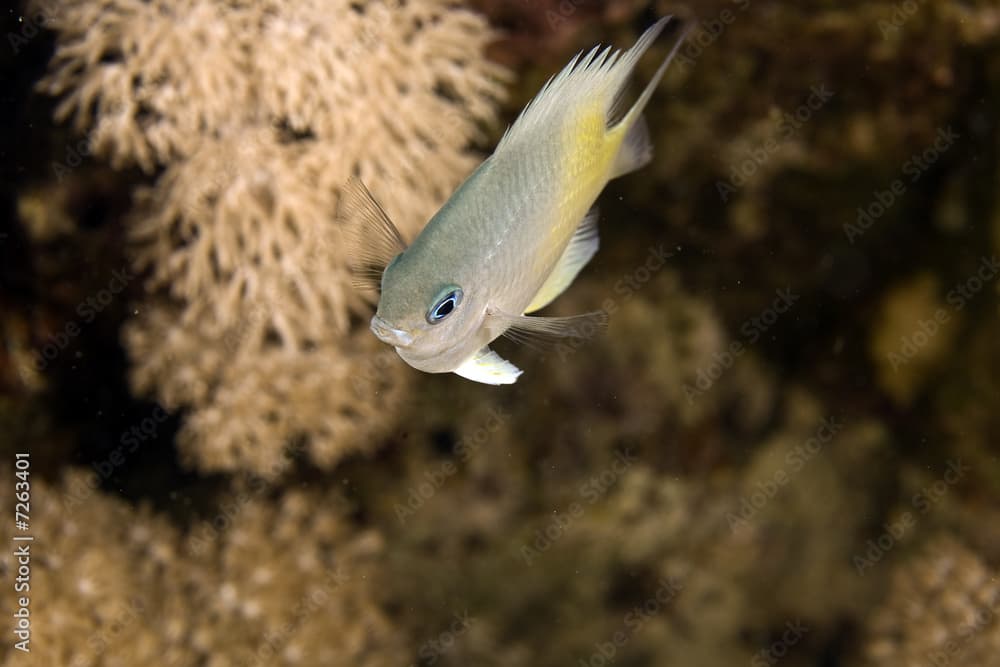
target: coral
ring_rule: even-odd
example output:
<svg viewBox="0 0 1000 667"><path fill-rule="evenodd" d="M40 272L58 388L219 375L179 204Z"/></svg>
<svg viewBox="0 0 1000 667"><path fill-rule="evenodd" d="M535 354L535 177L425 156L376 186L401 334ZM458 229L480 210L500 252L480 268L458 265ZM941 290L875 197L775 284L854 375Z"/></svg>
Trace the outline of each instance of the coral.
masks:
<svg viewBox="0 0 1000 667"><path fill-rule="evenodd" d="M219 0L193 0L183 3L64 1L53 10L59 45L43 90L62 97L56 117L75 113L79 129L90 129L90 150L120 166L133 160L146 170L167 165L153 187L140 190L128 234L136 268L147 272L148 300L134 308L140 315L126 325L125 337L134 363L133 384L173 408L193 408L182 438L192 462L208 469L273 469L291 439L307 438L306 452L316 464L331 465L344 453L374 445L369 426L383 420L380 405L396 396L387 390L399 386L390 367L380 371L378 384L350 381L361 373L372 377L370 351L352 332L370 307L349 287L347 250L334 219L340 186L353 174L362 177L403 231L412 235L478 161L467 148L493 120L506 71L481 57L493 33L481 17L444 0L232 3Z"/></svg>
<svg viewBox="0 0 1000 667"><path fill-rule="evenodd" d="M656 16L672 12L698 25L648 107L656 159L640 173L614 182L600 200L601 251L547 315L608 310L607 332L538 353L500 339L497 349L533 379L504 390L409 371L363 327L371 306L346 288L346 263L333 217L342 178L360 174L409 235L477 158L463 150L492 120L494 68L481 59L489 31L480 19L445 2L203 2L194 14L241 22L241 52L205 42L208 25L190 29L209 59L228 58L253 76L225 94L252 101L188 135L194 119L219 115L213 101L169 106L170 78L202 67L193 55L125 85L115 66L140 75L157 40L136 34L140 50L58 61L52 78L67 82L68 108L97 139L100 157L154 169L128 220L94 197L96 165L87 161L57 185L15 182L25 228L0 249L39 276L11 283L0 391L38 398L0 398L0 450L32 445L38 509L38 638L45 664L237 664L608 665L984 665L996 662L1000 514L1000 363L996 276L981 276L960 309L950 293L969 282L999 238L1000 11L993 0L891 4L707 0L692 11L671 0L475 2L510 31L493 51L525 66L505 115L511 117L574 52L598 42L626 44ZM132 388L179 413L154 439L96 489L71 461L108 461L108 448L149 411L126 396L112 339L125 313L106 312L50 372L13 376L122 257L98 251L126 239L149 293L131 305L124 331ZM112 44L130 20L179 35L182 18L167 4L95 0L77 26L60 23L61 45ZM912 179L912 165L948 126L960 136ZM794 126L781 125L823 84L835 95ZM77 106L98 75L123 86L105 102ZM947 325L921 343L915 335L940 307L953 314ZM672 44L666 38L640 66L638 88ZM66 142L56 132L35 162L62 159ZM142 106L110 116L106 133L94 119L113 110L112 99ZM124 190L143 173L102 170ZM772 309L777 289L799 295L788 311ZM68 234L37 234L68 213ZM4 643L0 664L25 662ZM175 444L192 470L174 470ZM203 90L205 78L177 85Z"/></svg>
<svg viewBox="0 0 1000 667"><path fill-rule="evenodd" d="M255 103L253 71L253 3L232 3L197 0L143 2L139 0L38 0L33 7L46 17L46 25L58 33L58 46L51 65L51 72L39 85L46 93L63 97L55 113L60 120L73 116L76 129L88 134L92 152L119 167L134 162L149 170L189 151L206 131L213 132L246 125L249 116L267 112Z"/></svg>
<svg viewBox="0 0 1000 667"><path fill-rule="evenodd" d="M163 404L172 410L188 405L198 406L186 417L177 440L187 462L205 470L247 470L272 477L287 472L290 463L302 455L321 467L331 466L349 452L370 450L391 424L385 417L391 406L402 403L407 385L400 380L398 360L392 350L380 345L366 329L355 330L334 341L329 338L308 349L272 346L244 351L251 346L240 343L246 337L260 334L261 316L251 309L243 328L213 329L210 315L183 320L199 312L190 306L182 312L154 306L146 308L126 331L127 343L141 363L133 372L134 385L141 392L156 390Z"/></svg>
<svg viewBox="0 0 1000 667"><path fill-rule="evenodd" d="M65 205L64 200L67 194L65 188L52 188L51 192L39 190L25 192L19 198L17 204L18 219L29 237L38 242L47 242L62 236L71 234L74 230L75 224ZM52 205L51 198L56 198L60 205Z"/></svg>
<svg viewBox="0 0 1000 667"><path fill-rule="evenodd" d="M424 155L447 164L421 173L447 188L449 169L468 169L460 153L479 121L493 118L493 99L503 94L496 81L506 73L478 56L492 35L480 17L443 0L404 2L398 0L266 2L95 0L57 0L38 4L59 38L50 73L39 85L44 92L62 98L56 112L58 119L73 115L78 129L89 133L91 151L119 166L135 161L146 170L194 152L202 139L241 135L246 128L271 125L333 143L340 157L332 165L344 174L360 162L362 178L382 169L399 179L417 174L416 164L404 175L397 161L414 158L413 151L425 147Z"/></svg>
<svg viewBox="0 0 1000 667"><path fill-rule="evenodd" d="M663 376L685 377L689 370L619 359L597 340L561 365L549 360L546 388L526 389L514 402L487 392L470 396L460 387L410 406L404 422L425 432L377 469L363 472L362 487L387 490L370 497L371 520L385 527L387 540L397 546L388 562L393 599L424 602L408 621L411 636L432 638L448 626L450 615L467 609L474 622L438 660L442 664L585 664L621 631L627 638L613 647L621 662L731 664L750 661L784 631L785 623L804 622L807 631L788 656L788 665L810 665L807 657L837 634L840 619L861 613L873 599L872 578L859 577L850 559L868 538L870 515L878 507L875 481L886 476L887 431L873 419L846 420L803 390L790 390L778 397L755 363L743 358L692 406ZM687 349L712 323L701 300L679 289L666 274L622 305L605 337L650 342L644 318L626 316L661 302L681 320L689 317L703 326L662 328L657 347ZM679 582L680 590L639 621L627 614L654 598L665 580ZM735 449L745 441L753 458L734 466L720 465L716 439ZM733 395L755 394L761 405L746 408L746 418L733 419ZM541 415L553 412L581 416L562 420ZM569 380L601 373L601 382ZM776 409L781 423L769 423Z"/></svg>
<svg viewBox="0 0 1000 667"><path fill-rule="evenodd" d="M162 634L167 627L148 622L183 570L177 568L179 551L175 530L162 518L154 516L147 508L135 510L119 500L108 498L95 489L99 482L93 474L71 472L58 487L44 483L36 476L31 476L30 533L33 537L29 596L33 631L30 656L39 664L69 666L183 664L174 661L188 653L183 645L170 646L172 642ZM8 573L16 571L16 561L8 548L0 560L0 569ZM21 656L6 643L7 658L4 664L17 665ZM2 593L5 607L13 608L13 591L10 587ZM4 507L11 508L12 485L4 485ZM13 471L5 466L2 473L12 480Z"/></svg>
<svg viewBox="0 0 1000 667"><path fill-rule="evenodd" d="M886 293L881 313L871 336L870 353L877 370L878 379L884 390L899 403L910 403L933 371L941 366L952 344L961 314L939 298L940 288L932 275L919 275Z"/></svg>
<svg viewBox="0 0 1000 667"><path fill-rule="evenodd" d="M927 664L959 664L975 667L993 666L1000 651L1000 575L988 566L973 552L952 537L942 537L928 544L923 551L894 570L887 599L872 614L866 633L865 657L869 666L914 667Z"/></svg>
<svg viewBox="0 0 1000 667"><path fill-rule="evenodd" d="M177 610L199 610L186 640L210 665L275 664L361 665L371 667L406 663L405 640L377 605L383 541L376 531L357 531L343 517L345 507L334 492L291 491L273 499L253 482L240 489L239 485L220 505L219 515L193 528L186 540L188 558L195 562L185 588L195 594L195 600L173 600Z"/></svg>
<svg viewBox="0 0 1000 667"><path fill-rule="evenodd" d="M405 642L376 603L378 565L384 545L376 532L355 530L343 516L345 510L335 494L294 491L273 497L259 480L236 485L220 504L217 515L195 525L185 537L162 517L102 494L91 474L73 470L56 486L32 479L31 531L35 537L31 576L32 663L72 667L168 665L365 665L371 667L406 663ZM4 665L19 665L20 655L6 643ZM8 549L4 551L0 570L11 573L16 562ZM11 587L3 592L4 608L13 608Z"/></svg>

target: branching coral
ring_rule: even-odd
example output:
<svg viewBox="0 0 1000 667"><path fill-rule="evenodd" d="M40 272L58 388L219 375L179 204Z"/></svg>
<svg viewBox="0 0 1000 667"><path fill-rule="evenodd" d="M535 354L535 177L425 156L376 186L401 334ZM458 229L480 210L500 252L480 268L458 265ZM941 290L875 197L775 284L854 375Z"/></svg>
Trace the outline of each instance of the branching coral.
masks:
<svg viewBox="0 0 1000 667"><path fill-rule="evenodd" d="M382 542L377 532L359 532L346 521L335 493L290 492L273 498L259 482L236 488L214 516L194 526L186 538L162 518L103 495L90 475L78 471L69 473L59 486L33 481L32 527L36 540L31 576L32 663L76 667L104 666L269 665L361 665L370 667L406 664L405 642L375 602ZM21 655L6 642L4 664L20 664ZM0 559L0 571L13 572L15 560L8 549ZM13 608L11 586L2 593L5 608Z"/></svg>
<svg viewBox="0 0 1000 667"><path fill-rule="evenodd" d="M80 130L91 128L92 150L120 165L135 162L147 170L167 165L155 186L140 193L130 235L137 268L148 270L150 298L124 334L135 364L134 384L172 407L193 407L183 438L195 463L211 469L249 468L261 473L275 466L290 438L307 438L314 462L333 463L343 453L372 443L349 425L382 421L385 392L396 385L390 368L373 371L370 349L351 335L351 317L366 307L347 285L348 256L333 219L340 186L353 174L364 179L402 229L412 235L478 160L466 148L494 118L506 71L482 58L492 32L482 18L445 0L246 2L188 0L184 3L64 0L53 9L60 47L42 89L63 97L56 115L75 114ZM360 373L379 380L377 384L349 382Z"/></svg>
<svg viewBox="0 0 1000 667"><path fill-rule="evenodd" d="M31 644L32 664L72 666L182 664L175 661L186 652L183 646L173 646L161 632L167 628L149 623L178 570L176 560L179 550L175 532L169 524L144 509L134 511L124 503L106 498L96 488L100 481L84 472L67 474L62 485L51 486L31 477L31 528L33 537L29 597L34 631ZM16 561L9 550L5 550L0 566L6 572L16 571ZM9 586L3 593L5 607L12 608L13 590ZM10 649L7 665L19 664L20 652ZM7 493L8 485L3 495L4 507L11 507L12 494ZM3 473L12 479L12 471L5 466Z"/></svg>
<svg viewBox="0 0 1000 667"><path fill-rule="evenodd" d="M368 154L375 163L410 149L415 136L444 149L432 157L448 161L474 132L475 121L493 118L492 98L502 93L495 81L505 73L479 56L492 35L481 18L444 0L281 1L169 0L36 0L35 7L59 35L58 49L41 89L61 98L56 117L74 117L78 130L91 132L92 150L119 165L137 163L147 170L195 151L201 138L242 132L248 126L286 123L295 131L339 142L337 163L349 170L351 161ZM435 132L450 119L450 137Z"/></svg>
<svg viewBox="0 0 1000 667"><path fill-rule="evenodd" d="M1000 652L1000 577L974 553L951 538L942 538L928 545L925 551L894 571L888 598L873 615L870 622L866 655L869 665L903 667L930 664L959 664L975 667L994 665Z"/></svg>
<svg viewBox="0 0 1000 667"><path fill-rule="evenodd" d="M128 0L39 0L33 4L46 18L46 24L59 33L59 44L51 66L51 74L40 83L43 91L63 97L56 111L57 119L73 116L78 130L89 132L92 153L107 157L116 167L136 162L147 171L191 150L203 133L246 125L247 115L261 113L255 102L252 54L253 33L248 3L230 3L207 0L156 1Z"/></svg>
<svg viewBox="0 0 1000 667"><path fill-rule="evenodd" d="M386 416L404 400L404 386L394 372L397 366L392 350L381 346L364 330L352 332L339 339L303 351L272 346L241 354L242 338L260 330L260 317L251 312L244 331L237 329L212 333L195 318L177 327L178 318L196 311L190 307L182 313L154 306L127 330L128 344L143 362L134 371L135 386L141 391L156 389L167 407L198 405L185 421L177 439L187 461L207 470L247 469L269 477L282 473L302 453L318 465L331 466L353 449L374 443L390 422Z"/></svg>

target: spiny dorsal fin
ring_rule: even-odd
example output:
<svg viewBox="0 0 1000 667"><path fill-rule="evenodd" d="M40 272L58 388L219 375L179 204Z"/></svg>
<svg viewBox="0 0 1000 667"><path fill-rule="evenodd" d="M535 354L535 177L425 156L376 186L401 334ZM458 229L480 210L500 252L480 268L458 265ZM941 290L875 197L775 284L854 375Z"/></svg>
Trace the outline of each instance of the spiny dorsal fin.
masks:
<svg viewBox="0 0 1000 667"><path fill-rule="evenodd" d="M582 51L576 55L564 69L550 79L524 109L512 125L504 134L497 146L498 151L519 136L529 134L560 114L578 95L590 95L605 84L607 76L621 56L621 51L612 52L610 45L602 50L600 44L585 55Z"/></svg>
<svg viewBox="0 0 1000 667"><path fill-rule="evenodd" d="M498 144L497 151L521 136L535 136L535 132L546 129L549 122L563 117L566 110L576 108L582 100L602 104L609 128L625 117L622 98L629 78L639 60L672 18L668 16L659 20L642 35L633 47L625 51L597 46L585 54L580 51L563 70L549 80L538 94L526 107Z"/></svg>
<svg viewBox="0 0 1000 667"><path fill-rule="evenodd" d="M407 247L399 231L382 208L359 178L351 177L341 190L341 198L337 218L343 223L347 236L348 254L355 288L379 291L382 274L386 266Z"/></svg>
<svg viewBox="0 0 1000 667"><path fill-rule="evenodd" d="M587 214L579 225L569 243L547 279L524 312L531 313L546 306L567 288L600 247L596 222L599 216L599 209L595 206Z"/></svg>

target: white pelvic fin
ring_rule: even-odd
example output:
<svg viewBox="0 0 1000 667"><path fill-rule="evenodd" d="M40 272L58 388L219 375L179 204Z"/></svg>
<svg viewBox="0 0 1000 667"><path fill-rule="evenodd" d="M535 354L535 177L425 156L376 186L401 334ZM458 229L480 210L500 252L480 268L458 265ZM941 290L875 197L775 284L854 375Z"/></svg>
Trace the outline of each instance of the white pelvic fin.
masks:
<svg viewBox="0 0 1000 667"><path fill-rule="evenodd" d="M540 289L524 312L530 313L545 307L567 288L598 250L599 244L597 225L599 214L598 208L594 206L584 217L554 268Z"/></svg>
<svg viewBox="0 0 1000 667"><path fill-rule="evenodd" d="M611 173L610 178L614 179L639 169L649 163L653 157L653 148L647 124L640 115L628 130L614 162Z"/></svg>
<svg viewBox="0 0 1000 667"><path fill-rule="evenodd" d="M502 358L488 347L484 347L453 371L457 375L473 381L493 385L513 384L523 372L515 366Z"/></svg>

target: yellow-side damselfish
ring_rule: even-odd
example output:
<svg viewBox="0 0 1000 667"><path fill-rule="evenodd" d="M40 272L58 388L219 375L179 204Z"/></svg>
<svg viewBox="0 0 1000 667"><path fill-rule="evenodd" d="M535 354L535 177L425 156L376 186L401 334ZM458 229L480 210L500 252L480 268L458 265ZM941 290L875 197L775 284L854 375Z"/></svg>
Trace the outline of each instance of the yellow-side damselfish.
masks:
<svg viewBox="0 0 1000 667"><path fill-rule="evenodd" d="M544 87L507 131L492 154L463 183L407 248L395 227L361 182L353 179L345 189L343 217L360 229L357 263L376 267L371 286L382 290L370 328L379 339L392 346L408 364L427 373L452 372L478 382L503 385L515 382L521 371L488 348L491 341L504 334L518 341L538 337L572 336L604 321L603 312L570 317L531 316L565 290L598 249L596 199L608 181L640 168L652 159L652 148L642 112L684 38L680 38L633 106L625 108L622 99L630 76L642 56L671 19L667 17L650 27L631 49L624 52L598 48L578 55Z"/></svg>

